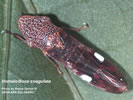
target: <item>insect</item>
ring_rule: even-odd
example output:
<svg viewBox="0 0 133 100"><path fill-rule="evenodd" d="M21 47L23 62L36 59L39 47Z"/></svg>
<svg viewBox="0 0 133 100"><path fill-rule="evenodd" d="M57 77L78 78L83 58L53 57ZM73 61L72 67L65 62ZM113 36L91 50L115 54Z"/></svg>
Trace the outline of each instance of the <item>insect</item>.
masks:
<svg viewBox="0 0 133 100"><path fill-rule="evenodd" d="M15 33L12 33L6 30L4 32L11 34L18 39L24 41L28 46L36 48L39 48L48 59L53 63L54 63L57 70L60 75L62 74L56 62L57 61L62 64L66 67L72 70L72 72L78 76L83 80L96 87L109 92L114 93L121 93L125 91L129 91L127 89L126 81L122 74L116 69L114 65L97 52L81 43L72 36L64 31L63 28L57 26L52 23L49 17L45 16L36 16L24 15L19 18L18 22L18 26L23 35L24 36L19 35ZM87 24L82 27L78 29L74 29L72 30L79 31L87 27L88 26Z"/></svg>

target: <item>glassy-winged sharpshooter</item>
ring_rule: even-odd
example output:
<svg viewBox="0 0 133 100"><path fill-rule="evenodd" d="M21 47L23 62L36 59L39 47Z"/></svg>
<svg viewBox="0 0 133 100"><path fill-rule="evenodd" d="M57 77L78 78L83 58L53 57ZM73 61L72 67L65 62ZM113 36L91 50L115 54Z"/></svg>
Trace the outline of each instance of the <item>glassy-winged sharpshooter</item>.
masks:
<svg viewBox="0 0 133 100"><path fill-rule="evenodd" d="M24 37L21 36L15 33L12 33L6 30L4 31L6 32L13 35L15 37L20 40L22 40L26 43L31 47L39 48L50 61L55 64L57 70L61 75L61 72L58 66L55 61L57 61L64 65L66 67L72 70L72 72L78 76L83 80L96 87L109 92L114 93L121 93L125 91L128 91L125 79L121 73L116 69L112 63L107 60L101 55L90 48L81 43L69 34L66 33L63 29L63 28L57 26L52 23L49 17L45 16L36 16L24 15L19 18L18 22L18 26ZM76 30L79 31L87 27L87 25L86 25L81 28Z"/></svg>

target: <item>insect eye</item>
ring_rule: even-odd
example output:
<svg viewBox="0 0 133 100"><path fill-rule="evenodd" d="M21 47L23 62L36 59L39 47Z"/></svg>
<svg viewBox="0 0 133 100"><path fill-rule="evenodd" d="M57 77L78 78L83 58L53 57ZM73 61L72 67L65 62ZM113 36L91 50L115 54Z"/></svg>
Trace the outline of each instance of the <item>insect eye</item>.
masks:
<svg viewBox="0 0 133 100"><path fill-rule="evenodd" d="M122 82L123 82L123 78L118 79Z"/></svg>

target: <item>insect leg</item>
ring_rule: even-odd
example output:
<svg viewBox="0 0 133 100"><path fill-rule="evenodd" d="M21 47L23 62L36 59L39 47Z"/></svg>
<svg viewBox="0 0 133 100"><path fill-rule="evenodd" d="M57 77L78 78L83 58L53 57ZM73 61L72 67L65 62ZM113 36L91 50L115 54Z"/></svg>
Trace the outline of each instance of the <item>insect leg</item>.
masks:
<svg viewBox="0 0 133 100"><path fill-rule="evenodd" d="M16 33L13 33L7 30L5 30L0 33L7 33L14 36L16 38L25 42L25 38L20 35Z"/></svg>
<svg viewBox="0 0 133 100"><path fill-rule="evenodd" d="M82 23L85 24L80 28L62 28L64 29L68 29L73 31L80 32L82 30L87 28L88 27L90 26L86 23Z"/></svg>
<svg viewBox="0 0 133 100"><path fill-rule="evenodd" d="M56 69L61 77L62 73L57 63L56 63L54 59L53 59L49 56L47 56L48 60L52 63L53 63L56 68Z"/></svg>

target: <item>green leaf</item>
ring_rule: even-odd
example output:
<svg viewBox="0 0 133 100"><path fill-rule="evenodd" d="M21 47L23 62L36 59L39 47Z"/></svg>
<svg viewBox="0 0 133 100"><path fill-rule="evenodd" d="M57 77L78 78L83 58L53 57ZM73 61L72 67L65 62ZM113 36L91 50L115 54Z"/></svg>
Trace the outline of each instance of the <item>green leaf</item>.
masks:
<svg viewBox="0 0 133 100"><path fill-rule="evenodd" d="M3 87L16 88L14 87L22 88L26 87L33 88L37 88L34 94L1 94L0 97L3 100L100 100L98 99L107 100L132 100L133 96L132 86L133 82L133 69L132 67L133 63L132 58L133 60L133 23L133 10L132 0L125 1L117 0L118 1L112 0L109 1L105 0L0 0L0 13L1 11L0 20L0 31L7 29L11 31L16 33L21 34L18 28L17 23L18 18L21 16L21 13L30 14L36 14L47 15L51 16L53 22L60 26L65 26L78 27L82 26L82 23L85 22L89 24L89 28L80 32L77 34L70 33L83 43L99 52L115 64L118 68L123 73L127 80L128 86L130 92L119 94L113 94L102 91L91 86L87 83L83 81L78 77L74 75L71 71L63 67L65 66L59 65L63 73L63 77L59 77L57 72L54 66L47 60L39 49L34 48L30 48L24 43L7 34L0 34L0 79L11 80L51 80L51 83L39 84L34 84L4 83L0 84Z"/></svg>

